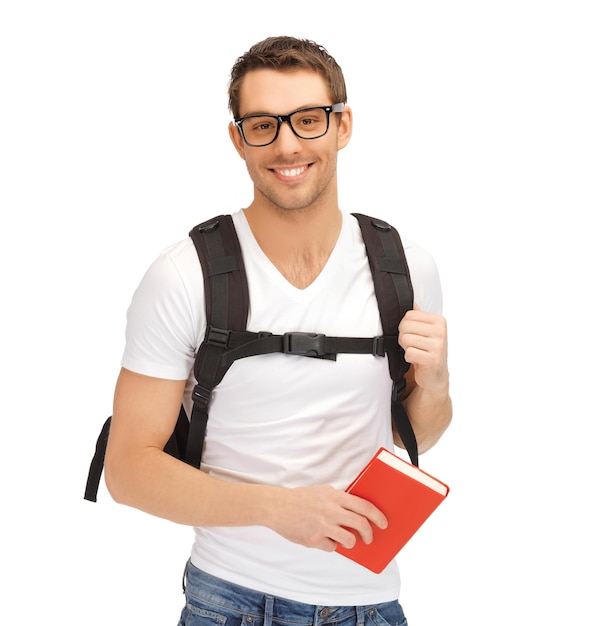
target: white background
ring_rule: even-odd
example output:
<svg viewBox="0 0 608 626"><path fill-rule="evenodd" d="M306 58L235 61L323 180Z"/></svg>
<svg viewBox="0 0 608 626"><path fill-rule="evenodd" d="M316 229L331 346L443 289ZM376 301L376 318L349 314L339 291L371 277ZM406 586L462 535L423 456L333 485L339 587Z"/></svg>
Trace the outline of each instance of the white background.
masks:
<svg viewBox="0 0 608 626"><path fill-rule="evenodd" d="M142 273L163 247L184 237L195 222L248 204L252 195L245 168L228 141L226 87L231 63L253 43L269 35L286 34L311 38L325 45L344 69L355 119L355 137L340 157L341 208L382 216L433 253L441 271L450 336L450 362L455 410L453 425L438 446L422 458L422 466L451 484L451 495L402 553L403 603L411 626L475 625L607 624L605 406L607 330L605 226L608 164L607 22L602 2L556 0L284 3L107 0L103 2L5 0L0 7L0 245L2 281L1 561L3 577L0 623L124 624L176 624L181 604L180 575L191 544L191 531L114 504L102 486L97 505L81 499L97 432L109 412L122 349L125 310Z"/></svg>

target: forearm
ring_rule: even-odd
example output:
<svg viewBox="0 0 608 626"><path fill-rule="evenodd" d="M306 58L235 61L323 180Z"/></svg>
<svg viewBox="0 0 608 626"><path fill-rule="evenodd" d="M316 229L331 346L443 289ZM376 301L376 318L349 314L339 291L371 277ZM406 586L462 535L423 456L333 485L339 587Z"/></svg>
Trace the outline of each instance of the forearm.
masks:
<svg viewBox="0 0 608 626"><path fill-rule="evenodd" d="M405 400L405 407L408 413L417 441L419 454L426 452L436 444L451 422L452 414L452 404L449 392L449 386L446 381L445 385L431 391L416 385Z"/></svg>
<svg viewBox="0 0 608 626"><path fill-rule="evenodd" d="M280 496L278 487L225 481L213 477L172 457L161 450L150 448L133 458L126 458L120 463L107 463L105 471L106 483L113 498L119 503L134 507L153 515L181 524L193 526L216 526L271 525L271 514Z"/></svg>
<svg viewBox="0 0 608 626"><path fill-rule="evenodd" d="M129 463L122 468L130 467L122 474L114 464L106 474L106 481L115 500L177 523L196 526L266 526L290 541L312 548L333 551L338 543L351 548L358 535L367 543L371 543L374 527L386 528L386 519L381 511L367 501L327 485L315 485L308 487L285 488L276 486L233 482L217 479L179 461L157 449L144 453L136 463Z"/></svg>

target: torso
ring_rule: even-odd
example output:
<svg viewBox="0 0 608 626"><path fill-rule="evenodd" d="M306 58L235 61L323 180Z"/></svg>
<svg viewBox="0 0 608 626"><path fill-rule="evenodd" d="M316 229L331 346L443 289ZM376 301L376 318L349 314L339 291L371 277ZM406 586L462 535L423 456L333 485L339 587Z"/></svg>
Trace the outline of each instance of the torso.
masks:
<svg viewBox="0 0 608 626"><path fill-rule="evenodd" d="M227 480L240 480L293 486L326 483L344 489L379 446L392 447L390 416L390 379L385 359L368 355L339 355L335 362L281 354L270 354L243 359L234 364L214 392L203 458L203 469ZM256 241L242 212L233 215L242 248L250 292L249 330L283 333L293 331L321 332L333 336L374 336L382 332L368 261L356 218L344 214L344 226L330 256L304 288L299 288L272 263ZM377 576L335 553L312 550L293 544L264 528L242 528L197 528L192 560L197 567L232 582L303 602L332 605L376 603L398 597L400 583L396 563ZM177 380L190 377L183 403L190 409L194 355L203 338L206 325L200 264L190 239L166 249L143 278L129 311L123 367L140 374ZM416 298L423 309L441 311L441 289L432 259L423 250L404 240Z"/></svg>

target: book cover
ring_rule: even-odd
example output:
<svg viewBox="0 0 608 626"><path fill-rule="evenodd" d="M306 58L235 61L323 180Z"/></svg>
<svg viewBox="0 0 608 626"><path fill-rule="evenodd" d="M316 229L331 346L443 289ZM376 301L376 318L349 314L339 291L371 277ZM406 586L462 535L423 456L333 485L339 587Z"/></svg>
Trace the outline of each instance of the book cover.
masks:
<svg viewBox="0 0 608 626"><path fill-rule="evenodd" d="M371 544L366 544L359 538L353 548L348 549L338 544L337 552L376 573L380 573L412 537L450 492L448 486L427 473L384 448L380 448L377 453L349 486L346 491L372 502L388 518L388 527L384 530L374 527L374 537Z"/></svg>

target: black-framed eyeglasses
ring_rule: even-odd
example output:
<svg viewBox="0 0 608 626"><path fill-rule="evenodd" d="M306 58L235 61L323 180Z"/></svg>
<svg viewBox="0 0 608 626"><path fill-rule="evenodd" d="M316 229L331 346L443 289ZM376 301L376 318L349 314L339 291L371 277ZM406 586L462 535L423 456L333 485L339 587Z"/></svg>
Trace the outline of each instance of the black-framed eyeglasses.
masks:
<svg viewBox="0 0 608 626"><path fill-rule="evenodd" d="M344 112L345 103L338 103L330 106L319 106L302 108L285 115L259 114L246 116L233 120L238 128L243 139L246 144L253 147L261 147L269 145L275 141L278 136L282 122L287 122L294 134L301 139L310 140L319 138L325 135L329 128L330 114Z"/></svg>

